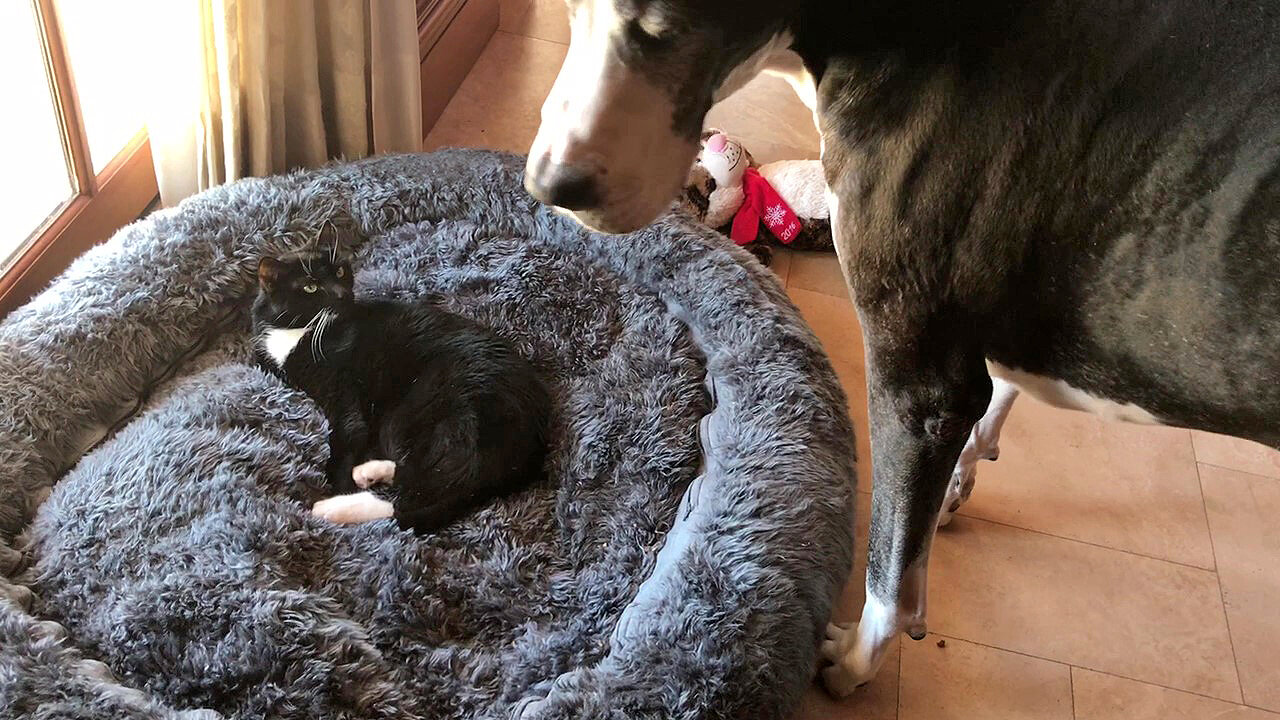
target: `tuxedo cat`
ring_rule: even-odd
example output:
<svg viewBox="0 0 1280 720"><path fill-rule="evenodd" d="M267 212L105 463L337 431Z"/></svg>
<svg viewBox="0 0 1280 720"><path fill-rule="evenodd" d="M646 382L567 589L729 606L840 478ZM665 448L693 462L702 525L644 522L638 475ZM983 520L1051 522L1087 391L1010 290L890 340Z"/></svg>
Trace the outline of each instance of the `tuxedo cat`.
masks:
<svg viewBox="0 0 1280 720"><path fill-rule="evenodd" d="M259 293L252 312L255 352L265 367L315 400L330 422L328 477L338 495L316 503L312 513L341 524L388 517L419 532L440 528L484 502L541 477L550 404L549 394L533 369L509 344L472 321L426 304L354 298L350 264L318 249L261 258L258 269ZM379 484L390 486L386 492L369 490Z"/></svg>

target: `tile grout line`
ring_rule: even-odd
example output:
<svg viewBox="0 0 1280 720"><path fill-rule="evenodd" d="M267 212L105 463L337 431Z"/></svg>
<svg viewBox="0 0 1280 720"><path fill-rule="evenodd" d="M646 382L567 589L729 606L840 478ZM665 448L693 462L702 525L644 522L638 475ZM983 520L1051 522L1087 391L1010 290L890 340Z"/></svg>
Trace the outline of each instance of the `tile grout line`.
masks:
<svg viewBox="0 0 1280 720"><path fill-rule="evenodd" d="M930 630L929 634L994 650L1051 663L1073 669L1080 669L1175 692L1182 693L1237 706L1273 712L1264 708L1249 705L1242 700L1238 702L1207 694L1203 692L1185 689L1095 668L1011 649L942 632Z"/></svg>
<svg viewBox="0 0 1280 720"><path fill-rule="evenodd" d="M558 41L511 31L499 28L495 32L495 34L502 33L515 38L535 40L538 41L558 45L563 47L567 47L568 43Z"/></svg>
<svg viewBox="0 0 1280 720"><path fill-rule="evenodd" d="M1188 438L1192 445L1192 453L1195 464L1194 470L1197 477L1197 485L1201 500L1201 507L1205 530L1208 538L1213 559L1213 571L1219 586L1220 597L1222 593L1220 577L1217 573L1219 564L1216 555L1216 549L1213 539L1212 527L1209 520L1204 488L1198 459L1196 459L1193 433L1189 430L1187 432ZM1225 601L1223 601L1224 612L1225 614ZM1233 661L1234 659L1234 647L1233 649Z"/></svg>
<svg viewBox="0 0 1280 720"><path fill-rule="evenodd" d="M1236 671L1238 686L1242 705L1246 701L1240 669L1239 659L1234 646L1234 638L1226 605L1220 572L1215 569L1214 573L1219 592L1220 603L1224 621L1227 631L1229 644L1232 654L1233 666ZM1200 491L1205 517L1206 526L1208 530L1211 549L1214 555L1215 568L1219 565L1216 555L1216 545L1214 541L1212 527L1208 517L1206 495L1200 470L1200 465L1198 461L1195 468Z"/></svg>
<svg viewBox="0 0 1280 720"><path fill-rule="evenodd" d="M1202 464L1217 468L1270 479L1276 481L1280 481L1280 475L1271 475L1262 473L1258 473L1216 463L1206 461L1199 458L1199 450L1195 442L1195 437L1193 433L1191 436L1193 454L1198 464ZM1227 435L1223 437L1238 439L1245 439L1234 436ZM1266 448L1270 447L1261 443L1256 443ZM1274 450L1280 450L1280 448L1271 448Z"/></svg>
<svg viewBox="0 0 1280 720"><path fill-rule="evenodd" d="M1140 558L1169 564L1202 572L1215 573L1216 561L1215 556L1215 568L1207 568L1180 561L1148 555L1128 549L1113 547L1099 543L1060 535L1041 530L1016 525L975 515L964 513L963 506L956 514L971 520L1014 529L1056 539L1120 553ZM941 532L947 532L944 528Z"/></svg>
<svg viewBox="0 0 1280 720"><path fill-rule="evenodd" d="M1243 474L1275 482L1280 482L1280 477L1243 470L1237 468L1209 462L1202 461L1196 460L1197 465L1203 465L1214 468Z"/></svg>
<svg viewBox="0 0 1280 720"><path fill-rule="evenodd" d="M1071 713L1073 720L1080 720L1077 716L1074 684L1075 666L1068 666L1068 673L1071 704Z"/></svg>
<svg viewBox="0 0 1280 720"><path fill-rule="evenodd" d="M928 634L936 635L939 637L970 644L1001 652L1007 653L1038 660L1069 668L1076 667L1090 670L1092 669L1084 666L1077 666L1071 663L1026 652L1002 647L939 631L928 630ZM916 641L911 642L924 642Z"/></svg>
<svg viewBox="0 0 1280 720"><path fill-rule="evenodd" d="M1277 711L1261 706L1251 705L1243 701L1238 703L1198 692L1172 687L1128 677L1114 673L1085 667L1072 665L1072 669L1080 669L1119 679L1133 682L1193 696L1230 705L1234 707L1252 709L1271 715L1277 715Z"/></svg>
<svg viewBox="0 0 1280 720"><path fill-rule="evenodd" d="M897 696L894 715L895 720L900 720L901 714L902 686L903 685L902 678L903 651L901 638L899 636L898 661L898 673L896 693Z"/></svg>

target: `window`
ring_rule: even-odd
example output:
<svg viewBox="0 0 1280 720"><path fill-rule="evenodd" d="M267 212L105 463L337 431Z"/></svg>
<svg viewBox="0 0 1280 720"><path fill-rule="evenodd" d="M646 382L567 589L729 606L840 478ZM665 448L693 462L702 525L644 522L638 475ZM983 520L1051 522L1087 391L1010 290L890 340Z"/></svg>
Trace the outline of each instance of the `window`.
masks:
<svg viewBox="0 0 1280 720"><path fill-rule="evenodd" d="M144 125L145 93L152 89L153 75L147 70L149 42L143 33L152 0L5 0L0 3L0 50L5 62L3 85L10 109L3 124L8 161L0 201L0 315L9 311L38 291L78 255L140 215L158 195Z"/></svg>
<svg viewBox="0 0 1280 720"><path fill-rule="evenodd" d="M73 176L65 160L54 99L49 90L44 59L31 7L21 2L0 3L0 47L8 48L6 94L12 98L10 122L4 123L15 151L6 184L10 186L5 194L5 211L0 217L0 253L10 255L21 246L29 232L40 225L73 195Z"/></svg>

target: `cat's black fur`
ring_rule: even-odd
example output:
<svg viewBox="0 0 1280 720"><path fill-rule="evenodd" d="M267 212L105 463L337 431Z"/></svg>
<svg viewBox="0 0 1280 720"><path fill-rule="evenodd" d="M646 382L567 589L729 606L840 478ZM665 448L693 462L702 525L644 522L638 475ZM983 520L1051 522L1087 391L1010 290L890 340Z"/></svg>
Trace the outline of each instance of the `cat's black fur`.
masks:
<svg viewBox="0 0 1280 720"><path fill-rule="evenodd" d="M260 259L258 297L253 308L255 348L262 365L316 401L330 422L330 461L327 473L337 495L356 491L352 468L367 460L386 459L397 463L389 496L397 523L420 532L442 527L480 504L541 477L550 404L548 392L533 368L511 345L474 322L428 304L354 298L351 265L329 253L308 251ZM308 328L281 365L268 353L263 339L271 329Z"/></svg>

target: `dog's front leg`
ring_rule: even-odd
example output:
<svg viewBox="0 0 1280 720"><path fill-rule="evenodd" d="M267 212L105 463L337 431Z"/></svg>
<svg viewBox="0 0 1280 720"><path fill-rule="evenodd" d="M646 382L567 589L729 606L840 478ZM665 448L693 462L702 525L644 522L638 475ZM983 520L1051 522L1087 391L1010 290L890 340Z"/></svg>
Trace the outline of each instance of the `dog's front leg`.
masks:
<svg viewBox="0 0 1280 720"><path fill-rule="evenodd" d="M824 657L833 664L822 672L828 689L839 697L873 678L900 631L919 639L925 634L926 578L930 547L947 487L960 452L991 398L991 385L979 347L965 334L963 319L911 316L919 310L868 311L859 307L867 350L871 446L874 478L865 603L860 623L847 629L832 625L822 649Z"/></svg>

